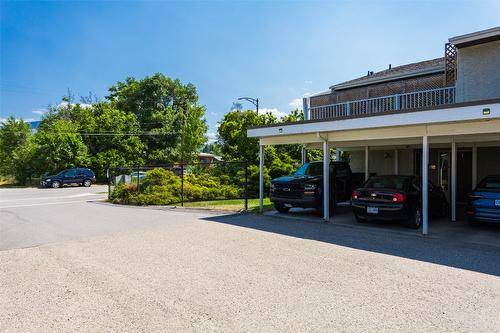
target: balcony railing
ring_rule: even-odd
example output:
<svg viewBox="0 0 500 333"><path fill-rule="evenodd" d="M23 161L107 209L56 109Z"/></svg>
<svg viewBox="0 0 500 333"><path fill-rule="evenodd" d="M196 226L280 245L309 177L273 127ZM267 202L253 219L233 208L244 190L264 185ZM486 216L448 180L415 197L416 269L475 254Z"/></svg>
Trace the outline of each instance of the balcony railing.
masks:
<svg viewBox="0 0 500 333"><path fill-rule="evenodd" d="M455 87L447 87L438 89L428 90L373 98L334 104L310 107L310 119L332 119L350 116L358 116L370 114L375 114L399 110L408 110L455 103Z"/></svg>

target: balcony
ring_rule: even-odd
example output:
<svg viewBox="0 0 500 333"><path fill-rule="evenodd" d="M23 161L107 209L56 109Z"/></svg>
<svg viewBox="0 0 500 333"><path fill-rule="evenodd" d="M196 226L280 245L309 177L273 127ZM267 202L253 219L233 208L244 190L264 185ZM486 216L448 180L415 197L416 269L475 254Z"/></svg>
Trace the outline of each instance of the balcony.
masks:
<svg viewBox="0 0 500 333"><path fill-rule="evenodd" d="M455 103L455 87L448 87L436 89L380 97L346 102L334 104L310 107L310 120L327 119L335 119L340 118L361 116L373 114L382 114L393 111L418 109L442 105Z"/></svg>

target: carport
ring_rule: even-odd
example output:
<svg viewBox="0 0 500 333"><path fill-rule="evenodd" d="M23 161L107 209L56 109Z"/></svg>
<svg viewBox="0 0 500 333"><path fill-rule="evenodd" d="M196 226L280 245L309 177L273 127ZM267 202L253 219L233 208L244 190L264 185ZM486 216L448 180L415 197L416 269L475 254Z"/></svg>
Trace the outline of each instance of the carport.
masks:
<svg viewBox="0 0 500 333"><path fill-rule="evenodd" d="M450 188L451 220L456 222L457 200L457 186L461 180L457 178L457 150L466 148L471 150L472 156L471 179L473 188L478 180L478 147L500 147L500 100L496 99L453 104L413 111L396 111L383 114L369 114L339 119L311 120L300 122L258 127L248 129L248 136L260 139L260 209L263 210L264 187L263 171L264 167L264 149L265 145L303 144L306 149L322 148L324 157L329 157L331 148L335 148L337 153L341 150L360 153L363 158L365 178L368 178L371 168L378 166L370 165L370 155L380 151L392 151L390 173L399 174L403 166L408 170L408 162L403 155L411 151L420 150L413 169L420 169L422 180L422 232L425 236L429 232L428 217L429 152L431 148L448 149L451 153ZM329 193L329 158L324 158L324 193ZM325 195L323 218L326 222L331 221L329 214L329 198ZM499 156L489 156L487 164L500 166ZM382 169L388 173L388 166Z"/></svg>

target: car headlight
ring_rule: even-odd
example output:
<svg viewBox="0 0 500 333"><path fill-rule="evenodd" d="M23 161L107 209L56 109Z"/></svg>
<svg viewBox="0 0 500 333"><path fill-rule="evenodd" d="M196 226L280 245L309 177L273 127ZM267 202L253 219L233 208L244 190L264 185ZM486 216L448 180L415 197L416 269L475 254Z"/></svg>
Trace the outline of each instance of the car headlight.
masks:
<svg viewBox="0 0 500 333"><path fill-rule="evenodd" d="M317 187L317 185L313 184L305 184L304 189L306 191L312 191L316 189Z"/></svg>
<svg viewBox="0 0 500 333"><path fill-rule="evenodd" d="M49 178L44 180L48 182L52 180Z"/></svg>

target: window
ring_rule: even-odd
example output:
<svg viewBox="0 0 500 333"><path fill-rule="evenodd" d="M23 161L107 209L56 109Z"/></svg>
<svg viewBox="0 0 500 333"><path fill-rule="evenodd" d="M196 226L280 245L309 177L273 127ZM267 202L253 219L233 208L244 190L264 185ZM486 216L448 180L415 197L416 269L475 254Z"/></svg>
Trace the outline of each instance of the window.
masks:
<svg viewBox="0 0 500 333"><path fill-rule="evenodd" d="M75 177L76 174L76 170L75 169L71 169L67 171L66 172L64 176L67 177Z"/></svg>
<svg viewBox="0 0 500 333"><path fill-rule="evenodd" d="M372 177L362 186L368 188L383 189L387 189L406 190L408 187L410 179L407 177Z"/></svg>
<svg viewBox="0 0 500 333"><path fill-rule="evenodd" d="M478 185L478 189L489 190L500 190L500 177L488 177L481 181L482 182Z"/></svg>
<svg viewBox="0 0 500 333"><path fill-rule="evenodd" d="M347 165L342 163L343 164L337 164L336 167L336 176L339 177L347 177L348 175L348 170Z"/></svg>

